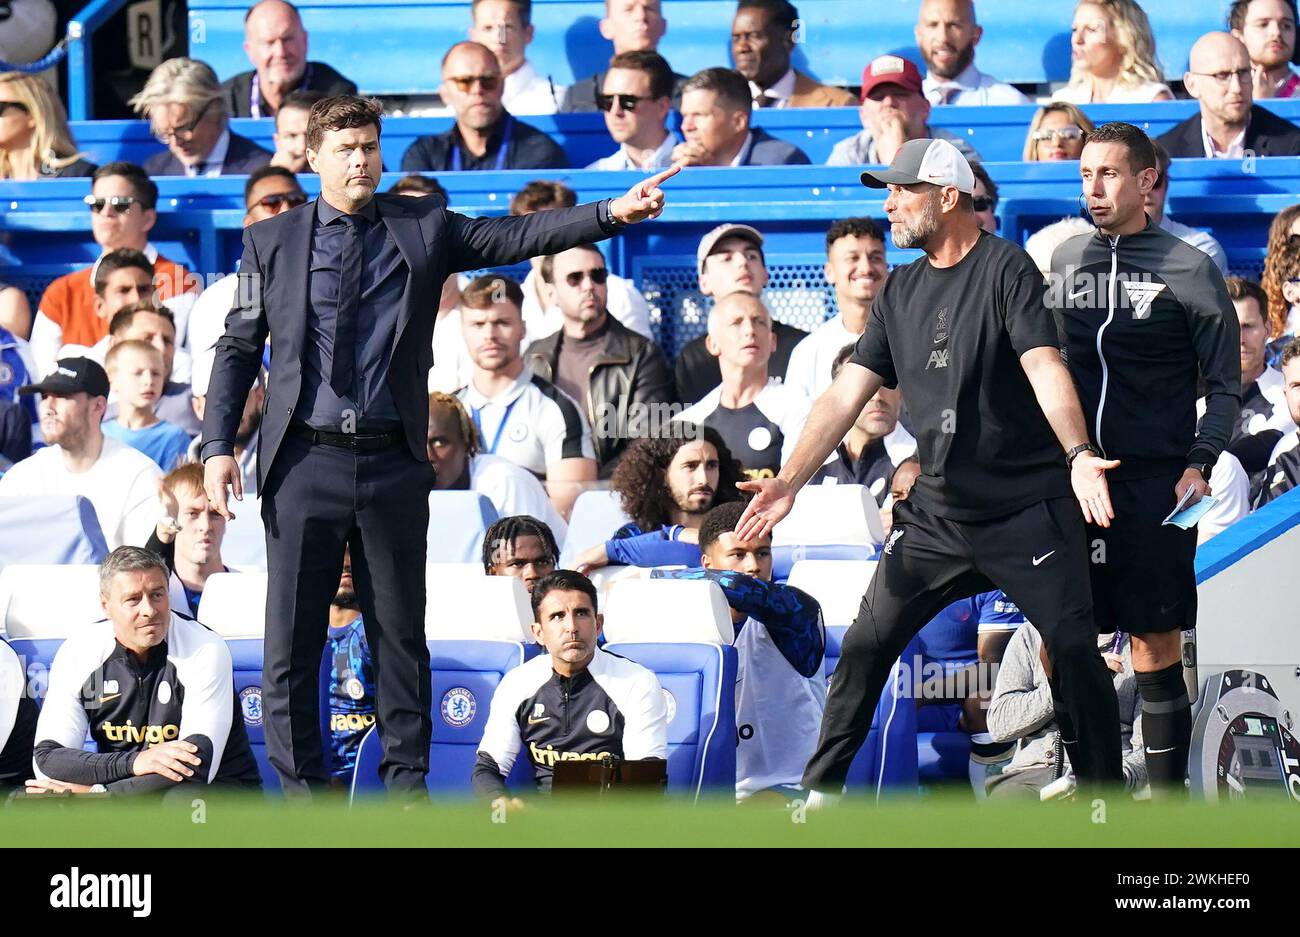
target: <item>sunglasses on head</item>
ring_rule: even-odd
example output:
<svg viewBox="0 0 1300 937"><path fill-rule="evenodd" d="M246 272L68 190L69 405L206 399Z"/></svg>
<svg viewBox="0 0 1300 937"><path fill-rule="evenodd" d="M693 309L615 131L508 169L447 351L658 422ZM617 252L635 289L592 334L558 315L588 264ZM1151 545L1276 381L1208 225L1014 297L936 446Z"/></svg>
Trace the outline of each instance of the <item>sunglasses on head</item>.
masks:
<svg viewBox="0 0 1300 937"><path fill-rule="evenodd" d="M992 210L996 207L996 203L994 199L988 196L982 196L978 197L973 197L973 206L975 211L979 212Z"/></svg>
<svg viewBox="0 0 1300 937"><path fill-rule="evenodd" d="M450 82L460 93L469 93L476 83L485 91L491 92L497 89L501 82L501 76L493 74L486 75L449 77L445 80Z"/></svg>
<svg viewBox="0 0 1300 937"><path fill-rule="evenodd" d="M113 213L119 213L124 214L130 211L133 206L139 203L139 200L132 196L114 196L106 199L87 195L83 200L94 214L100 214L106 207L111 208Z"/></svg>
<svg viewBox="0 0 1300 937"><path fill-rule="evenodd" d="M596 100L599 110L607 112L611 110L616 99L623 111L634 112L640 100L650 100L650 98L629 94L596 94Z"/></svg>
<svg viewBox="0 0 1300 937"><path fill-rule="evenodd" d="M603 285L607 282L608 274L607 268L595 268L588 271L574 271L566 275L565 280L570 287L576 288L580 286L584 278L589 277L594 285Z"/></svg>
<svg viewBox="0 0 1300 937"><path fill-rule="evenodd" d="M305 194L298 192L291 192L287 193L275 193L264 196L248 206L248 210L258 206L271 210L276 210L283 204L287 203L290 208L297 207L306 203L307 199Z"/></svg>

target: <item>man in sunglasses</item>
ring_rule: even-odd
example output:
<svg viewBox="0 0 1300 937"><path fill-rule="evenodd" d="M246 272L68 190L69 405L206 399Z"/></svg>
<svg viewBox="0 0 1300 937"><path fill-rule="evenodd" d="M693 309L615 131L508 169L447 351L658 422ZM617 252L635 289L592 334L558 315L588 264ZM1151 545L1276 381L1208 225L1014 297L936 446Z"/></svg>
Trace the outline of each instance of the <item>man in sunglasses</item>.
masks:
<svg viewBox="0 0 1300 937"><path fill-rule="evenodd" d="M180 321L184 322L197 289L197 280L182 266L162 256L148 239L156 220L157 187L141 167L127 161L104 164L93 174L91 194L85 200L91 215L91 233L102 252L101 257L125 247L143 253L153 265L156 299L168 305ZM40 377L50 372L63 345L94 346L108 335L110 320L97 314L94 280L99 263L55 279L43 294L32 328L31 349Z"/></svg>
<svg viewBox="0 0 1300 937"><path fill-rule="evenodd" d="M278 166L265 166L251 173L243 189L246 212L243 221L244 228L275 216L305 203L307 198L293 172ZM233 272L206 288L196 302L190 316L188 335L190 351L196 359L213 348L224 331L226 318L236 297L237 277Z"/></svg>
<svg viewBox="0 0 1300 937"><path fill-rule="evenodd" d="M1248 153L1257 156L1291 156L1300 154L1300 131L1292 123L1253 103L1252 65L1245 45L1236 36L1222 32L1210 32L1198 39L1189 53L1189 68L1184 77L1185 88L1200 104L1198 113L1176 125L1158 138L1172 158L1223 158L1242 160Z"/></svg>
<svg viewBox="0 0 1300 937"><path fill-rule="evenodd" d="M434 472L428 460L428 378L438 294L451 273L505 265L619 234L625 227L660 215L666 203L661 185L678 170L671 169L639 182L618 198L516 218L472 218L446 210L443 200L376 193L382 170L382 105L373 99L344 95L317 102L306 134L309 163L320 178L320 198L245 229L237 289L216 354L205 402L202 456L209 502L229 516L231 495L242 501L242 476L234 455L238 427L269 338L273 349L258 457L260 512L266 525L268 577L264 701L268 755L288 796L308 797L329 785L320 732L319 669L326 638L323 628L348 546L375 663L378 722L384 726L382 772L387 789L401 799L425 799L432 729L429 657L424 637L425 571ZM446 519L437 516L431 534L437 536Z"/></svg>
<svg viewBox="0 0 1300 937"><path fill-rule="evenodd" d="M632 436L646 434L652 421L674 400L673 378L660 350L653 342L629 329L608 313L608 270L602 253L592 244L584 244L545 258L540 273L550 286L563 317L562 330L530 345L525 358L533 373L550 381L580 404L590 426L601 477L608 477Z"/></svg>
<svg viewBox="0 0 1300 937"><path fill-rule="evenodd" d="M614 154L594 162L586 168L619 171L653 171L671 166L673 149L681 140L667 129L666 122L671 105L674 76L666 61L655 52L627 52L614 56L597 97L597 107L604 112L606 126L619 148Z"/></svg>
<svg viewBox="0 0 1300 937"><path fill-rule="evenodd" d="M561 148L541 131L512 117L502 104L503 80L501 67L492 51L480 43L467 41L455 44L443 58L440 95L456 114L456 124L449 131L417 139L403 155L402 170L406 172L565 168L569 162Z"/></svg>

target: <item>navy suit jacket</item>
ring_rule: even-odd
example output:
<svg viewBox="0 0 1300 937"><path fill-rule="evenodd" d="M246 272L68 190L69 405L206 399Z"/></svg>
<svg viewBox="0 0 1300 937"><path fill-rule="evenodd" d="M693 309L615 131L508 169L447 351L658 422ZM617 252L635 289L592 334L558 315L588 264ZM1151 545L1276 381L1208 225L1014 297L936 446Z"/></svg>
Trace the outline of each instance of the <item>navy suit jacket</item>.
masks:
<svg viewBox="0 0 1300 937"><path fill-rule="evenodd" d="M273 154L247 138L231 131L228 149L222 165L222 175L241 175L248 174L269 163ZM149 176L174 176L185 175L184 166L168 149L150 156L142 165Z"/></svg>
<svg viewBox="0 0 1300 937"><path fill-rule="evenodd" d="M774 137L762 128L751 126L750 131L753 136L753 143L749 153L742 165L757 166L796 165L810 165L810 159L802 150L787 142Z"/></svg>
<svg viewBox="0 0 1300 937"><path fill-rule="evenodd" d="M1291 122L1256 104L1252 106L1251 119L1243 143L1245 149L1260 157L1300 155L1300 130ZM1173 158L1205 158L1204 146L1202 138L1202 119L1199 111L1191 117L1178 124L1157 138Z"/></svg>
<svg viewBox="0 0 1300 937"><path fill-rule="evenodd" d="M600 224L601 202L511 217L472 218L449 211L440 199L376 194L375 203L408 268L408 281L401 300L387 378L411 454L427 462L428 374L432 364L432 335L442 283L452 273L513 264L534 256L554 254L580 244L602 240L612 235ZM258 488L260 492L294 414L302 384L302 359L308 316L309 272L316 205L312 202L245 228L236 297L216 349L203 422L204 458L211 441L232 442L269 335L273 349L258 450Z"/></svg>

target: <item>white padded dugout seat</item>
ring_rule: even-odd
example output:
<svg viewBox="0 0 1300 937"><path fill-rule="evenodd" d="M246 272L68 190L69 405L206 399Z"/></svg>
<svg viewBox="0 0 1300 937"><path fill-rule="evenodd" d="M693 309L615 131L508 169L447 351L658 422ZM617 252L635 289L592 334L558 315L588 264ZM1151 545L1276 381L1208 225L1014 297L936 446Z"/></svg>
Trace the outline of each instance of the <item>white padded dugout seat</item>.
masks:
<svg viewBox="0 0 1300 937"><path fill-rule="evenodd" d="M428 640L504 641L534 643L529 627L533 617L528 595L521 579L515 577L483 575L481 566L476 576L468 575L455 564L436 564L428 567L425 633Z"/></svg>
<svg viewBox="0 0 1300 937"><path fill-rule="evenodd" d="M224 638L262 638L264 634L267 579L266 572L215 573L205 583L197 617L200 622Z"/></svg>
<svg viewBox="0 0 1300 937"><path fill-rule="evenodd" d="M245 568L264 571L267 567L265 529L261 515L260 498L245 496L243 501L230 500L228 506L236 517L228 523L221 547L222 560L229 567Z"/></svg>
<svg viewBox="0 0 1300 937"><path fill-rule="evenodd" d="M630 519L623 511L618 495L610 490L593 490L582 492L575 501L569 522L568 531L561 548L559 568L571 568L575 557L583 551L607 540Z"/></svg>
<svg viewBox="0 0 1300 937"><path fill-rule="evenodd" d="M799 491L790 514L775 526L773 533L773 546L812 546L819 545L868 546L883 543L884 533L875 499L865 487L860 485L807 485Z"/></svg>
<svg viewBox="0 0 1300 937"><path fill-rule="evenodd" d="M800 560L793 565L788 581L789 585L800 589L814 597L821 606L824 624L828 627L850 625L856 618L863 595L876 569L877 561L837 560Z"/></svg>
<svg viewBox="0 0 1300 937"><path fill-rule="evenodd" d="M614 582L610 587L604 611L605 620L604 635L610 644L661 643L709 643L731 645L735 635L728 605L719 586L710 580L626 579Z"/></svg>
<svg viewBox="0 0 1300 937"><path fill-rule="evenodd" d="M61 639L67 637L75 627L103 619L105 615L99 601L98 565L10 565L0 572L0 611L6 635L12 639Z"/></svg>

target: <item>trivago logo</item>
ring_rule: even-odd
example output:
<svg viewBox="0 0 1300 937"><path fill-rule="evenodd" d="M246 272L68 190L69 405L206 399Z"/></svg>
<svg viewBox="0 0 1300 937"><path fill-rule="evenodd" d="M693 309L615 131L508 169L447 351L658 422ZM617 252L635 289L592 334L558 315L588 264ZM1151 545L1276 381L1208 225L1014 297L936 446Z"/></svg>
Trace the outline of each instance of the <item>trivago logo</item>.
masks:
<svg viewBox="0 0 1300 937"><path fill-rule="evenodd" d="M113 909L130 908L135 918L149 917L151 910L152 875L148 874L83 874L74 865L68 874L56 874L51 879L50 906L57 909Z"/></svg>

